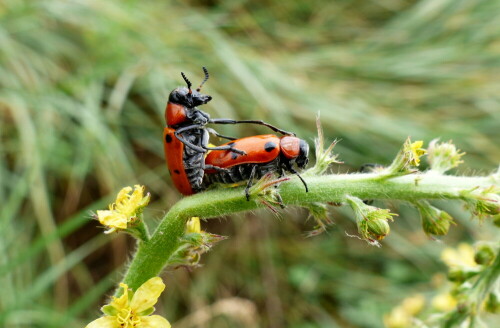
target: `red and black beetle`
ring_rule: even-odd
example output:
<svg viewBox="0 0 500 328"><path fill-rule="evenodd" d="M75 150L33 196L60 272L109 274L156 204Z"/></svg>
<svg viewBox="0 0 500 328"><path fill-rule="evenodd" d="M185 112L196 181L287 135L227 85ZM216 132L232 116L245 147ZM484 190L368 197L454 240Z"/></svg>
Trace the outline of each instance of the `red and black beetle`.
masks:
<svg viewBox="0 0 500 328"><path fill-rule="evenodd" d="M225 169L225 171L208 169L206 171L204 184L207 186L214 183L235 183L248 180L245 192L247 200L250 198L249 189L252 185L253 179L261 177L270 172L277 172L279 176L283 176L285 171L295 174L299 177L305 187L306 192L308 192L308 188L306 183L297 171L292 167L295 163L300 170L307 165L308 161L309 146L306 141L293 136L288 136L278 137L274 135L258 135L235 140L224 145L233 147L246 152L245 156L225 150L219 150L211 151L207 156L204 164Z"/></svg>
<svg viewBox="0 0 500 328"><path fill-rule="evenodd" d="M244 151L237 149L230 145L224 145L216 147L209 147L209 133L230 140L234 140L234 138L221 135L205 125L210 123L217 124L231 124L248 123L262 125L268 127L272 130L284 135L294 135L294 134L280 129L260 120L249 120L211 119L208 114L198 109L197 106L205 104L212 100L211 96L200 93L202 87L209 77L207 69L203 67L205 78L196 90L191 89L192 85L183 72L181 74L188 87L175 88L170 94L165 113L167 125L164 130L163 137L165 155L168 168L175 186L183 195L190 195L203 190L203 183L204 170L209 169L224 171L226 170L204 164L205 153L209 150L224 150L241 155L245 155Z"/></svg>

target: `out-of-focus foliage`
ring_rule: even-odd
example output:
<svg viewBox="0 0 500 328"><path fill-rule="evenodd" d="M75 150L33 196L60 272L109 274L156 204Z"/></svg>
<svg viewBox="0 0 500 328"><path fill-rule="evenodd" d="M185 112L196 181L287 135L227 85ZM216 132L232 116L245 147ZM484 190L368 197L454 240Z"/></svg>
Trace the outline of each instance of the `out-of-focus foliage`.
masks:
<svg viewBox="0 0 500 328"><path fill-rule="evenodd" d="M0 0L0 238L0 310L0 327L80 327L97 316L102 297L116 282L133 246L123 235L110 241L90 218L90 209L102 208L121 187L138 183L147 185L156 200L143 215L153 224L180 197L172 186L164 167L161 141L164 108L169 91L181 83L181 69L194 81L201 81L203 64L212 74L204 90L215 98L205 109L214 117L264 119L311 141L315 133L315 116L320 112L327 139L343 138L336 148L345 164L339 170L354 169L364 162L388 163L408 134L416 140L450 139L466 153L464 166L477 173L493 169L500 161L500 23L500 2L483 0L278 1L134 1ZM212 221L203 228L229 237L204 258L205 266L190 273L179 270L166 274L167 289L159 312L183 328L202 319L208 327L231 327L235 325L275 327L381 327L382 315L411 293L431 291L430 279L443 267L437 254L444 246L428 239L420 228L416 212L404 206L382 248L373 248L343 233L356 231L349 212L333 210L337 224L329 233L305 240L301 234L310 228L302 210L288 209L279 221L263 211L220 222ZM451 245L462 239L491 239L491 231L468 220L459 207L443 204L459 224L443 240ZM220 128L227 134L242 136L268 131L249 126Z"/></svg>

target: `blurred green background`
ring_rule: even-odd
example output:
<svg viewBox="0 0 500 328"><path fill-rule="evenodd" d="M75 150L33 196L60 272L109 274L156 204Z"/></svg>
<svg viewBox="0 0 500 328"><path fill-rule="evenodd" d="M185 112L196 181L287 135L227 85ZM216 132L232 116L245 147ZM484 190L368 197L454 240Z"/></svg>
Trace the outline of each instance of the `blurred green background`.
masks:
<svg viewBox="0 0 500 328"><path fill-rule="evenodd" d="M203 90L215 99L203 108L213 117L262 119L294 132L311 143L315 136L315 117L319 112L327 139L342 138L336 149L345 163L332 171L354 171L364 162L388 163L408 135L414 140L451 139L467 154L458 174L487 174L500 163L500 1L494 0L402 0L190 1L0 0L0 327L82 327L99 315L99 308L118 281L135 245L127 236L104 236L96 221L90 221L90 212L106 207L120 188L138 183L146 185L154 200L144 213L153 227L169 207L181 198L172 185L164 163L162 143L163 114L169 91L183 83L179 72L183 70L195 84L202 80L201 66L207 66L212 76ZM313 238L303 237L314 225L305 210L289 208L277 217L264 210L205 223L203 229L230 237L203 258L204 266L194 271L170 270L163 275L167 288L157 309L177 327L382 327L382 316L405 297L417 292L430 296L441 288L436 273L445 271L438 254L445 246L478 239L492 239L495 231L470 219L456 203L442 204L459 222L440 243L424 236L416 211L402 204L381 204L401 213L380 249L346 235L356 233L348 211L338 207L331 210L336 223L328 232ZM240 136L269 132L256 126L216 127L223 133Z"/></svg>

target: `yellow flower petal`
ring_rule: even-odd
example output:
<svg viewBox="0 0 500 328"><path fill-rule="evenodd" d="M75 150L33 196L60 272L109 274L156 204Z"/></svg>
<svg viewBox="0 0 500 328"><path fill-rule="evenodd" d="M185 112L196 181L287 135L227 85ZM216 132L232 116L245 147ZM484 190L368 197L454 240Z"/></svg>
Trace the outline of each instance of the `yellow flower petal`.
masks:
<svg viewBox="0 0 500 328"><path fill-rule="evenodd" d="M141 317L141 328L170 328L171 326L169 322L164 317L157 315L153 315L151 316Z"/></svg>
<svg viewBox="0 0 500 328"><path fill-rule="evenodd" d="M97 319L88 324L85 328L120 328L120 326L115 316L106 316Z"/></svg>
<svg viewBox="0 0 500 328"><path fill-rule="evenodd" d="M165 284L163 283L162 279L158 277L155 277L150 279L138 288L133 297L130 303L130 307L137 313L139 313L154 306L156 303L158 298L165 288Z"/></svg>
<svg viewBox="0 0 500 328"><path fill-rule="evenodd" d="M121 213L110 211L97 211L97 215L99 220L102 225L113 228L120 229L126 229L127 227L128 217L125 215Z"/></svg>
<svg viewBox="0 0 500 328"><path fill-rule="evenodd" d="M411 160L411 164L415 166L418 166L420 162L420 157L426 154L426 150L422 148L423 144L423 141L416 141L412 143L411 143L409 148L412 156Z"/></svg>
<svg viewBox="0 0 500 328"><path fill-rule="evenodd" d="M120 283L120 287L122 288L124 292L123 292L122 296L118 297L119 298L113 297L113 301L109 304L119 311L129 306L128 293L128 287L125 283Z"/></svg>
<svg viewBox="0 0 500 328"><path fill-rule="evenodd" d="M114 212L110 210L98 210L97 213L98 220L102 223L102 222L105 218L114 214Z"/></svg>
<svg viewBox="0 0 500 328"><path fill-rule="evenodd" d="M128 217L134 216L137 211L141 206L141 203L143 199L144 186L135 185L132 195L122 195L122 197L117 197L117 201L115 205L116 210L122 213ZM129 187L127 189L129 192L133 189ZM124 187L120 193L125 189Z"/></svg>
<svg viewBox="0 0 500 328"><path fill-rule="evenodd" d="M123 188L122 188L118 194L116 199L116 203L120 203L124 201L128 200L129 196L128 194L132 191L132 187L128 186Z"/></svg>

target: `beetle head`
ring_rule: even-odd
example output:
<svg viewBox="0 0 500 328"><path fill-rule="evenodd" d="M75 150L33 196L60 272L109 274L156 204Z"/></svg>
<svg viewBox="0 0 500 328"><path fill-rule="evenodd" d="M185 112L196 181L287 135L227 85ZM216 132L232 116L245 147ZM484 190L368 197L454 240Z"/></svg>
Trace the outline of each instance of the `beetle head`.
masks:
<svg viewBox="0 0 500 328"><path fill-rule="evenodd" d="M212 98L211 96L200 93L202 87L204 83L208 80L209 76L207 69L203 66L203 70L205 74L205 78L200 85L195 91L191 89L192 85L185 75L182 71L181 74L187 85L187 87L180 87L173 90L170 94L169 98L169 102L170 102L182 105L188 108L192 108L208 103Z"/></svg>
<svg viewBox="0 0 500 328"><path fill-rule="evenodd" d="M309 150L309 146L307 142L301 139L299 145L299 150L300 148L299 154L296 159L295 161L298 167L302 169L303 168L305 168L308 163L309 159L308 160Z"/></svg>

